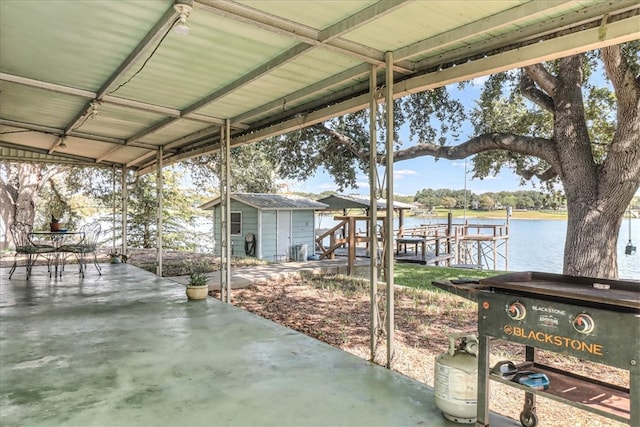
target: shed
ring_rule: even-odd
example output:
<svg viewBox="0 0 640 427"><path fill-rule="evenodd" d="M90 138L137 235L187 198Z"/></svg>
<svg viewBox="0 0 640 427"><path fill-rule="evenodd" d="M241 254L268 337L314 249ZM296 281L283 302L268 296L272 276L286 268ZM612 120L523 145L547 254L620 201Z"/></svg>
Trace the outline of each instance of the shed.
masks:
<svg viewBox="0 0 640 427"><path fill-rule="evenodd" d="M315 225L314 214L316 209L325 209L327 205L316 201L293 195L250 193L233 193L230 197L231 222L230 226L231 234L232 256L254 256L260 259L271 261L306 260L307 251L314 251L315 237ZM220 254L221 229L220 224L221 211L220 206L220 198L218 197L200 206L201 209L213 211L214 235L214 254ZM254 244L250 242L252 234L254 238Z"/></svg>

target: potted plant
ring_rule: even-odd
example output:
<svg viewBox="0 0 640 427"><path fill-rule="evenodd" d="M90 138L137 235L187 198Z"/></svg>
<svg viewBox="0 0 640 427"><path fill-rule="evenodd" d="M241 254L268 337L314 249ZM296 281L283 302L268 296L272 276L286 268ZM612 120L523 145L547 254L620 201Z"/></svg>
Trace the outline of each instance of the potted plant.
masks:
<svg viewBox="0 0 640 427"><path fill-rule="evenodd" d="M208 294L208 290L207 279L206 275L201 269L196 269L191 272L189 276L189 281L187 285L186 292L187 297L191 300L201 300L206 298Z"/></svg>
<svg viewBox="0 0 640 427"><path fill-rule="evenodd" d="M113 249L108 253L109 261L112 264L117 264L121 263L121 255L119 254L117 249Z"/></svg>
<svg viewBox="0 0 640 427"><path fill-rule="evenodd" d="M52 232L56 232L60 230L60 227L61 225L58 218L57 218L52 214L51 213L50 231Z"/></svg>

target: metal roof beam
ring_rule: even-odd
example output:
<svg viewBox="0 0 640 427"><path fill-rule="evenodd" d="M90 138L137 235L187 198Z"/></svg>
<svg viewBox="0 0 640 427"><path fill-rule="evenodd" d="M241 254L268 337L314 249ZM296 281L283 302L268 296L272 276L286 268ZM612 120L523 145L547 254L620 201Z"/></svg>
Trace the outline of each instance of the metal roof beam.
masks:
<svg viewBox="0 0 640 427"><path fill-rule="evenodd" d="M287 19L275 16L236 2L227 0L195 0L194 6L212 13L300 41L311 46L320 47L379 66L384 65L384 52L347 40L339 38L339 36L351 30L346 25L348 21L337 27L332 26L325 29L327 40L322 42L319 37L322 31ZM352 23L360 26L375 18L370 16L376 9L366 12L368 8L361 12L362 16L355 14ZM413 67L410 63L398 62L393 65L396 72L409 73L413 71ZM380 2L382 5L377 8L381 16L401 5L384 4L388 2ZM358 20L363 20L362 24L358 24Z"/></svg>
<svg viewBox="0 0 640 427"><path fill-rule="evenodd" d="M96 96L96 92L89 91L70 87L62 85L24 77L2 72L0 72L0 81L4 81L49 91L68 95L72 95L90 99L94 99Z"/></svg>
<svg viewBox="0 0 640 427"><path fill-rule="evenodd" d="M99 90L97 98L100 99L106 95L111 94L116 82L126 74L138 60L142 58L147 52L158 44L166 32L169 30L178 14L173 7L172 3L160 19L118 68L107 80Z"/></svg>
<svg viewBox="0 0 640 427"><path fill-rule="evenodd" d="M223 125L225 121L222 119L201 114L191 113L186 116L182 116L180 110L176 109L129 99L117 97L113 95L105 95L102 99L102 103L116 105L133 109L139 111L143 111L157 113L171 117L179 117L188 120L219 125ZM93 100L97 98L98 93L62 85L24 77L14 75L7 73L0 73L0 81L4 81L63 94L76 96ZM240 123L235 123L231 126L238 129L247 129L248 125Z"/></svg>
<svg viewBox="0 0 640 427"><path fill-rule="evenodd" d="M327 42L352 29L365 24L401 6L402 2L393 2L381 1L346 19L326 29L321 33L314 29L279 18L233 2L217 1L209 5L202 2L196 2L197 7L238 20L255 26L257 22L261 28L298 39L303 37L304 43L299 44L255 69L251 72L184 109L180 115L185 116L192 114L199 109L214 101L223 97L296 58L315 46L323 45ZM165 127L176 120L169 118L127 139L128 144ZM221 14L219 7L223 5L230 6L235 12L226 11ZM308 94L324 89L318 85L314 85L312 91L307 90ZM383 64L383 53L374 53L379 55L378 63ZM270 109L279 104L279 100L270 104ZM339 82L335 80L327 83L334 85ZM175 145L170 143L165 146L168 147ZM307 32L309 36L302 36ZM234 119L234 123L240 120Z"/></svg>
<svg viewBox="0 0 640 427"><path fill-rule="evenodd" d="M134 63L144 55L157 44L164 34L170 29L177 14L172 4L160 19L112 75L107 80L99 90L94 101L85 106L70 123L66 126L64 134L67 134L86 120L87 116L95 111L95 106L93 102L100 101L105 95L113 93L113 88L118 80L130 70ZM50 152L54 151L61 142L57 140L50 148Z"/></svg>
<svg viewBox="0 0 640 427"><path fill-rule="evenodd" d="M187 107L182 111L181 115L187 115L192 114L199 109L216 100L228 95L238 89L294 59L313 47L303 44L299 44L274 58L232 82L226 86L210 94ZM132 142L157 131L169 125L177 120L177 118L168 118L142 131L128 139L127 143Z"/></svg>
<svg viewBox="0 0 640 427"><path fill-rule="evenodd" d="M325 43L349 31L353 30L400 8L409 2L413 2L415 0L397 0L393 1L385 0L381 0L376 3L349 17L319 32L317 37L318 41Z"/></svg>
<svg viewBox="0 0 640 427"><path fill-rule="evenodd" d="M299 44L290 49L262 64L250 72L244 75L222 88L216 91L187 107L183 111L184 115L192 113L198 109L239 89L251 82L286 64L307 51L313 47L303 44Z"/></svg>
<svg viewBox="0 0 640 427"><path fill-rule="evenodd" d="M576 0L565 0L551 3L544 1L534 1L525 3L502 12L473 22L463 26L401 48L394 51L394 57L402 58L406 59L414 56L427 54L434 51L441 51L448 46L454 45L482 34L491 33L499 29L516 24L517 25L520 21L527 20L539 15L544 15L558 8L564 9L570 4L578 3ZM539 23L536 28L539 28Z"/></svg>
<svg viewBox="0 0 640 427"><path fill-rule="evenodd" d="M53 135L59 137L63 137L63 129L27 123L4 119L0 119L0 125L15 127L15 128ZM113 144L124 145L126 141L120 139L89 134L77 131L73 131L66 135L67 136L75 137L99 142L103 142ZM151 149L155 150L157 147L149 144L141 143L135 143L130 145L138 148Z"/></svg>
<svg viewBox="0 0 640 427"><path fill-rule="evenodd" d="M87 164L88 165L97 166L94 159L82 156L59 152L52 156L49 154L47 149L43 149L11 143L0 140L0 147L37 154L49 157L56 157L48 160L46 158L33 159L33 161L42 162L61 163L60 158L66 159L70 163L75 164L79 161ZM12 160L20 162L28 161L30 160L23 157L14 157L1 154L0 159L7 161L11 161ZM109 167L114 164L118 165L120 164L111 162L108 165ZM107 167L106 162L102 167Z"/></svg>
<svg viewBox="0 0 640 427"><path fill-rule="evenodd" d="M233 122L241 122L277 109L284 109L285 104L312 96L317 93L345 82L369 74L370 64L362 64L351 69L312 85L286 96L268 103L253 110L244 113L232 119ZM189 144L189 139L193 141L215 135L219 133L219 128L209 128L199 132L203 132L197 138L182 138L164 146L169 147L176 145L180 145ZM347 89L341 91L341 96L346 96L346 91L351 92L355 92L359 91L359 87L351 86Z"/></svg>
<svg viewBox="0 0 640 427"><path fill-rule="evenodd" d="M254 109L241 114L233 118L233 121L243 121L248 120L256 116L264 114L274 110L280 109L284 110L287 103L291 103L314 95L319 92L326 90L341 84L346 81L353 80L368 74L370 68L370 64L362 64L355 67L297 91Z"/></svg>

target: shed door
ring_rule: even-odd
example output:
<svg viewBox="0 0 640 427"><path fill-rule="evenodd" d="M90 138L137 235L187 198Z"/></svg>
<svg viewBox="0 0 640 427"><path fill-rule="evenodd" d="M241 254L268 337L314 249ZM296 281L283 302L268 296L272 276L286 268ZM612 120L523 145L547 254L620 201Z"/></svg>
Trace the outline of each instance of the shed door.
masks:
<svg viewBox="0 0 640 427"><path fill-rule="evenodd" d="M277 211L277 255L281 256L285 256L284 259L288 261L290 257L291 237L291 211Z"/></svg>

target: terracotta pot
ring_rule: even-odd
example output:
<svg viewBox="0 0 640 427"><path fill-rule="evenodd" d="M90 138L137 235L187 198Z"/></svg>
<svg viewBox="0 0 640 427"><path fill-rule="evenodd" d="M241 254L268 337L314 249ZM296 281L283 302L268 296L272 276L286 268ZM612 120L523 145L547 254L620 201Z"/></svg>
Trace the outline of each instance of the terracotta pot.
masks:
<svg viewBox="0 0 640 427"><path fill-rule="evenodd" d="M50 225L50 231L52 232L56 232L60 230L61 224L58 222L51 222Z"/></svg>
<svg viewBox="0 0 640 427"><path fill-rule="evenodd" d="M187 297L191 300L200 300L205 299L208 295L208 285L199 286L195 286L187 285L186 292Z"/></svg>

